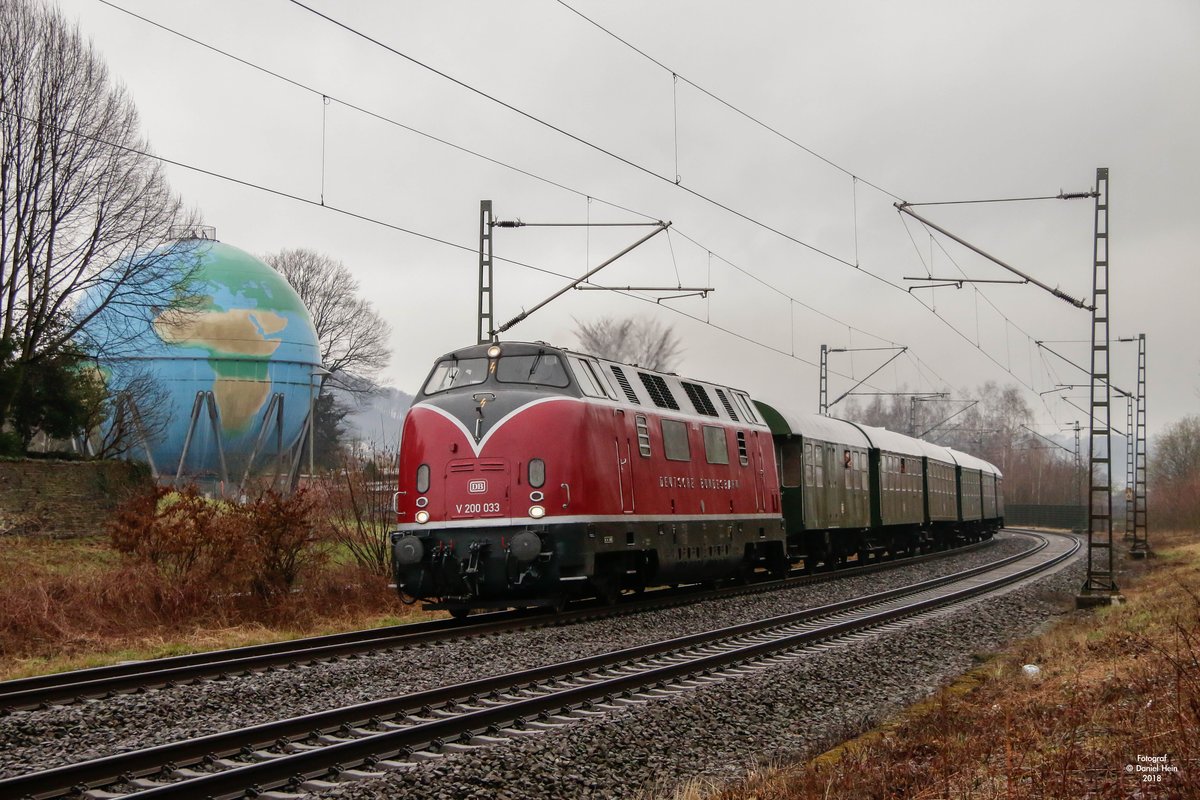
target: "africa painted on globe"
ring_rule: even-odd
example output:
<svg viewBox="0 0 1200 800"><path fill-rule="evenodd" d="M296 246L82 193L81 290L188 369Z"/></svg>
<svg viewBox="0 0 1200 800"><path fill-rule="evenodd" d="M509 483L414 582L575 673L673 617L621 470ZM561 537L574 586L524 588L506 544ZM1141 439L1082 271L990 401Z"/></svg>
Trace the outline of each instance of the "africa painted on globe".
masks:
<svg viewBox="0 0 1200 800"><path fill-rule="evenodd" d="M98 357L113 384L137 371L151 373L165 402L162 408L140 410L167 415L168 423L149 449L159 472L175 472L192 419L198 392L211 392L219 411L221 444L232 467L251 450L266 424L265 451L277 446L276 418L264 419L272 395L279 395L283 406L283 448L289 448L300 434L314 388L319 386L320 355L312 319L297 294L277 272L255 257L235 247L212 240L189 240L173 245L167 259L178 264L180 275L194 269L186 303L152 309L133 347L123 347L121 357ZM187 471L214 471L218 458L207 412L203 407L188 448Z"/></svg>

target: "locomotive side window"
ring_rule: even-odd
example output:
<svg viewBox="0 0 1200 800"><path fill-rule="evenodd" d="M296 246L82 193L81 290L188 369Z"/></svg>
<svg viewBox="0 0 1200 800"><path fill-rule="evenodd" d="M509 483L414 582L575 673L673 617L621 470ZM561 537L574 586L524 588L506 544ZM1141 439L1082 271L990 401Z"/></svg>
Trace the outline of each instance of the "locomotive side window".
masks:
<svg viewBox="0 0 1200 800"><path fill-rule="evenodd" d="M543 486L545 482L545 464L543 460L539 458L534 458L529 461L528 468L528 477L529 485L533 488L539 488Z"/></svg>
<svg viewBox="0 0 1200 800"><path fill-rule="evenodd" d="M785 487L799 487L802 476L801 465L801 444L797 441L784 441L781 447L781 481ZM811 468L807 468L803 473L811 476ZM811 479L807 482L811 485Z"/></svg>
<svg viewBox="0 0 1200 800"><path fill-rule="evenodd" d="M486 380L488 363L486 358L472 358L468 359L447 359L438 363L423 389L425 394L431 394L465 386L481 383Z"/></svg>
<svg viewBox="0 0 1200 800"><path fill-rule="evenodd" d="M663 439L664 454L668 460L681 461L691 461L689 438L686 424L682 422L664 419L661 423Z"/></svg>
<svg viewBox="0 0 1200 800"><path fill-rule="evenodd" d="M608 398L614 401L618 399L616 392L612 384L605 379L603 371L599 363L595 361L587 360L580 361L592 374L597 384Z"/></svg>
<svg viewBox="0 0 1200 800"><path fill-rule="evenodd" d="M739 460L740 465L744 467L749 465L749 461L746 440L745 432L739 430L736 435Z"/></svg>
<svg viewBox="0 0 1200 800"><path fill-rule="evenodd" d="M729 459L727 441L725 431L722 427L704 425L702 428L707 464L729 464Z"/></svg>
<svg viewBox="0 0 1200 800"><path fill-rule="evenodd" d="M651 454L650 439L648 428L647 418L643 415L636 415L636 427L639 450L642 457L649 457Z"/></svg>
<svg viewBox="0 0 1200 800"><path fill-rule="evenodd" d="M593 397L604 397L605 395L599 384L596 376L592 373L588 364L575 357L569 357L568 361L581 391L586 395Z"/></svg>
<svg viewBox="0 0 1200 800"><path fill-rule="evenodd" d="M499 382L537 384L566 388L569 383L568 376L560 358L556 354L538 353L534 354L505 356L499 359L496 375Z"/></svg>
<svg viewBox="0 0 1200 800"><path fill-rule="evenodd" d="M424 494L430 489L430 468L428 464L420 464L416 473L416 489L418 493Z"/></svg>

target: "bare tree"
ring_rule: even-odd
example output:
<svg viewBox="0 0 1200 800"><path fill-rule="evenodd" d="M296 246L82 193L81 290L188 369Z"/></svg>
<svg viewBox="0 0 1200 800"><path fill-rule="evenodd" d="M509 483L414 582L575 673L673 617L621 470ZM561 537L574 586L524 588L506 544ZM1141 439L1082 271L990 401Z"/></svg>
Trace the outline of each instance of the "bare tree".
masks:
<svg viewBox="0 0 1200 800"><path fill-rule="evenodd" d="M147 146L139 134L138 113L124 88L110 82L106 67L75 26L69 25L58 11L36 0L0 0L0 291L0 424L14 419L14 406L38 397L24 388L48 362L68 352L120 347L121 325L106 324L107 341L96 341L88 324L98 317L127 315L144 320L147 308L166 306L185 293L191 274L179 268L167 243L174 227L194 225L179 199L171 194L160 164L146 154Z"/></svg>
<svg viewBox="0 0 1200 800"><path fill-rule="evenodd" d="M264 256L264 260L284 277L300 297L310 314L318 336L323 367L331 372L329 383L346 391L361 393L373 389L373 380L389 362L391 353L388 343L391 331L389 325L368 301L358 296L359 284L343 263L311 250L301 248L284 250Z"/></svg>
<svg viewBox="0 0 1200 800"><path fill-rule="evenodd" d="M1192 415L1183 418L1171 424L1155 439L1154 456L1152 464L1155 480L1166 482L1178 482L1200 478L1200 416Z"/></svg>
<svg viewBox="0 0 1200 800"><path fill-rule="evenodd" d="M635 364L652 370L669 371L674 370L677 361L683 350L682 344L675 333L673 326L665 325L658 320L646 317L632 317L620 318L604 317L590 323L575 321L575 332L582 350L610 359Z"/></svg>

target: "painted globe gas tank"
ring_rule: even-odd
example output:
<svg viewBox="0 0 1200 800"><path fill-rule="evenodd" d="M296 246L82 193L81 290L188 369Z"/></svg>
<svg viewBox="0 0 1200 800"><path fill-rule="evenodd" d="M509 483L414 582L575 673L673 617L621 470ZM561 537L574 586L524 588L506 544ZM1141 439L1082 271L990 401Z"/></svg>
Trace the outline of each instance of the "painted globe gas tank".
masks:
<svg viewBox="0 0 1200 800"><path fill-rule="evenodd" d="M176 475L186 443L188 453L181 472L195 478L217 477L223 448L232 481L240 479L250 453L260 444L257 462L274 467L273 457L280 444L285 451L296 445L320 380L320 350L310 314L286 280L264 262L240 249L212 239L180 240L150 255L158 260L153 273L167 288L189 273L185 301L165 299L134 308L128 303L104 309L92 325L98 364L111 388L121 388L138 376L152 388L133 395L145 424L149 452L160 475ZM217 410L220 450L210 416L209 397ZM135 446L130 451L136 456L142 448Z"/></svg>

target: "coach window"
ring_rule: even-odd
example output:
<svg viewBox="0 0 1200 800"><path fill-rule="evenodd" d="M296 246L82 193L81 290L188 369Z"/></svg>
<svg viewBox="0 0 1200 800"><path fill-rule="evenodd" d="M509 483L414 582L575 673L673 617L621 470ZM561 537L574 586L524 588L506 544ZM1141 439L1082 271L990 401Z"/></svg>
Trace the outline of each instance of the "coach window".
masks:
<svg viewBox="0 0 1200 800"><path fill-rule="evenodd" d="M843 450L843 462L844 484L845 488L849 489L853 489L853 476L852 465L853 457L850 449Z"/></svg>
<svg viewBox="0 0 1200 800"><path fill-rule="evenodd" d="M822 445L818 444L814 448L814 462L815 484L818 487L824 487L824 450Z"/></svg>
<svg viewBox="0 0 1200 800"><path fill-rule="evenodd" d="M864 490L868 490L868 473L867 453L859 451L858 455L860 482L860 489Z"/></svg>
<svg viewBox="0 0 1200 800"><path fill-rule="evenodd" d="M814 486L813 453L813 449L811 443L804 444L804 464L805 486Z"/></svg>
<svg viewBox="0 0 1200 800"><path fill-rule="evenodd" d="M642 457L647 457L651 456L650 436L649 437L647 418L643 415L638 414L635 418L639 451Z"/></svg>
<svg viewBox="0 0 1200 800"><path fill-rule="evenodd" d="M800 441L784 441L781 447L781 477L784 487L799 487L802 476L801 465L801 456L802 450ZM805 468L804 474L810 478L807 482L811 485L811 468Z"/></svg>
<svg viewBox="0 0 1200 800"><path fill-rule="evenodd" d="M702 429L706 460L710 464L729 464L729 458L726 434L722 427L703 425Z"/></svg>
<svg viewBox="0 0 1200 800"><path fill-rule="evenodd" d="M681 461L691 461L689 438L686 424L678 421L663 419L661 423L663 438L664 455L668 460Z"/></svg>

